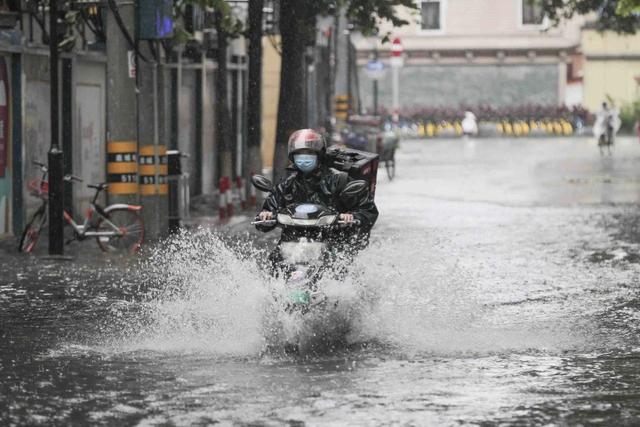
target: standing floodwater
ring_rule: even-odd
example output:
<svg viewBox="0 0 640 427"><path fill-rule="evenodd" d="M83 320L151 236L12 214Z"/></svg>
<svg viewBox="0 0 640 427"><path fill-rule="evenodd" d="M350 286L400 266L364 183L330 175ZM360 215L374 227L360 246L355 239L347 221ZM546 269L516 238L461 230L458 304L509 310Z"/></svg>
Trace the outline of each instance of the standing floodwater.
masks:
<svg viewBox="0 0 640 427"><path fill-rule="evenodd" d="M289 319L273 301L283 284L265 275L259 266L268 248L253 230L248 236L240 225L220 237L206 230L193 230L134 263L85 255L70 264L4 254L0 290L0 420L5 424L209 425L217 423L339 425L499 423L632 424L640 418L640 345L638 321L640 274L640 145L620 138L613 156L601 158L593 141L562 139L404 141L397 155L397 177L391 184L381 177L376 198L381 213L370 247L355 261L343 282L327 278L322 284L339 304L311 318ZM277 348L293 335L308 344L298 355L288 355Z"/></svg>

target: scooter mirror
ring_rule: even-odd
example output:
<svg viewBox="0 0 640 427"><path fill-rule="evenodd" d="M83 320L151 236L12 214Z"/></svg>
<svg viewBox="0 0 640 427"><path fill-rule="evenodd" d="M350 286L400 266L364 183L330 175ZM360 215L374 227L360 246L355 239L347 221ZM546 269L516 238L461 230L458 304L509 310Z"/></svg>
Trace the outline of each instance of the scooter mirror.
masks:
<svg viewBox="0 0 640 427"><path fill-rule="evenodd" d="M254 187L264 192L272 192L273 190L273 185L271 181L267 178L261 175L255 175L251 176L251 181Z"/></svg>
<svg viewBox="0 0 640 427"><path fill-rule="evenodd" d="M368 188L367 183L363 180L356 180L348 183L342 191L341 190L340 197L343 202L349 206L354 206L358 205L363 198L367 197L368 193Z"/></svg>

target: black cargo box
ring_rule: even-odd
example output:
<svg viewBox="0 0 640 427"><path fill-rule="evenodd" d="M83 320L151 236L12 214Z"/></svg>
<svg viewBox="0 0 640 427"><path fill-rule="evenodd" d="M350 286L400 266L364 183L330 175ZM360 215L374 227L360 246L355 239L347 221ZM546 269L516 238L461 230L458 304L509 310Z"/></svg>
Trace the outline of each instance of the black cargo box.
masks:
<svg viewBox="0 0 640 427"><path fill-rule="evenodd" d="M373 199L375 196L379 158L378 154L357 150L337 145L333 145L327 149L328 165L336 169L347 172L352 179L365 180L369 185L370 193Z"/></svg>

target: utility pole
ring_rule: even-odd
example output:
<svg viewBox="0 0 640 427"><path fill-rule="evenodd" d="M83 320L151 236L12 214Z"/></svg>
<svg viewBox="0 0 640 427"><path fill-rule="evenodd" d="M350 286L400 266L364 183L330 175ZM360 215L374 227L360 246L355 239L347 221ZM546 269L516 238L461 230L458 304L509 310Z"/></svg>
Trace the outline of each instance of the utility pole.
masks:
<svg viewBox="0 0 640 427"><path fill-rule="evenodd" d="M253 0L249 2L248 19L249 30L248 35L249 40L248 55L249 62L248 67L248 92L247 121L248 161L249 164L248 169L249 174L262 173L261 145L262 133L261 135L262 118L261 114L262 102L262 27L264 0Z"/></svg>
<svg viewBox="0 0 640 427"><path fill-rule="evenodd" d="M338 121L343 123L347 120L351 103L349 96L350 86L350 78L349 74L350 70L349 57L349 42L350 38L345 8L341 8L336 19L336 44L334 96L335 100L335 111L334 116Z"/></svg>
<svg viewBox="0 0 640 427"><path fill-rule="evenodd" d="M391 52L392 82L392 113L393 121L397 123L399 118L400 99L399 90L399 71L404 62L402 57L403 51L403 47L400 38L395 38L392 43Z"/></svg>
<svg viewBox="0 0 640 427"><path fill-rule="evenodd" d="M373 82L373 115L376 116L378 115L378 79L374 77ZM377 64L378 60L378 52L377 45L374 50L374 60Z"/></svg>
<svg viewBox="0 0 640 427"><path fill-rule="evenodd" d="M63 255L64 251L63 220L63 204L64 196L63 192L64 164L64 157L59 142L59 79L58 30L58 0L50 0L49 7L49 39L50 61L50 91L51 125L51 146L48 154L49 184L49 255Z"/></svg>
<svg viewBox="0 0 640 427"><path fill-rule="evenodd" d="M347 26L344 31L345 31L346 47L346 71L347 85L348 107L348 115L351 115L353 112L354 104L353 100L352 75L352 62L351 35L351 31L348 23Z"/></svg>
<svg viewBox="0 0 640 427"><path fill-rule="evenodd" d="M218 167L220 178L219 184L220 200L220 204L219 209L221 218L230 217L233 213L233 206L231 198L231 186L233 170L233 144L231 132L231 120L229 108L228 85L228 58L229 36L224 27L222 12L215 11L215 23L218 36L218 46L216 52L216 61L218 65L215 82L216 106L216 132L218 156Z"/></svg>
<svg viewBox="0 0 640 427"><path fill-rule="evenodd" d="M164 91L159 91L159 63L163 60L158 40L172 37L173 33L172 2L153 0L135 1L136 13L135 29L136 63L135 74L137 85L136 95L137 117L136 128L137 128L139 192L139 199L144 208L141 213L146 226L145 234L152 239L156 239L164 235L168 229L168 187L166 179L168 171L166 147L161 140L164 135L160 130L161 110L165 104Z"/></svg>
<svg viewBox="0 0 640 427"><path fill-rule="evenodd" d="M107 65L106 63L107 77L106 104L107 108L107 144L108 160L107 169L108 195L110 203L138 203L138 171L137 114L137 89L135 77L137 73L133 48L128 39L135 29L135 8L133 2L117 4L110 3L110 10L106 13Z"/></svg>
<svg viewBox="0 0 640 427"><path fill-rule="evenodd" d="M163 93L158 90L158 74L159 62L162 54L155 41L146 41L139 44L140 53L144 54L148 61L138 60L137 70L138 82L137 104L138 130L138 158L139 188L140 201L144 208L141 212L145 225L145 234L153 240L164 235L168 228L168 188L166 182L167 171L166 154L166 147L161 141L161 136L159 119Z"/></svg>

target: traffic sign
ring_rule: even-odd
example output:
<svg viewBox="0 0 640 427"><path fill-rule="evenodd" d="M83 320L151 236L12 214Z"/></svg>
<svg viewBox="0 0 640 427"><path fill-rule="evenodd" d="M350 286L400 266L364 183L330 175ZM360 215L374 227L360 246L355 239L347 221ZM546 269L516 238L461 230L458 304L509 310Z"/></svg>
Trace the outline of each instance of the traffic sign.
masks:
<svg viewBox="0 0 640 427"><path fill-rule="evenodd" d="M403 53L404 49L402 44L400 38L396 38L392 41L391 52L391 56L390 61L392 67L397 68L404 66Z"/></svg>
<svg viewBox="0 0 640 427"><path fill-rule="evenodd" d="M401 38L396 38L392 41L391 52L392 56L397 57L403 56L402 55L404 49L400 39Z"/></svg>
<svg viewBox="0 0 640 427"><path fill-rule="evenodd" d="M364 68L365 74L370 78L374 80L380 80L386 74L387 68L384 63L376 59L368 61Z"/></svg>

